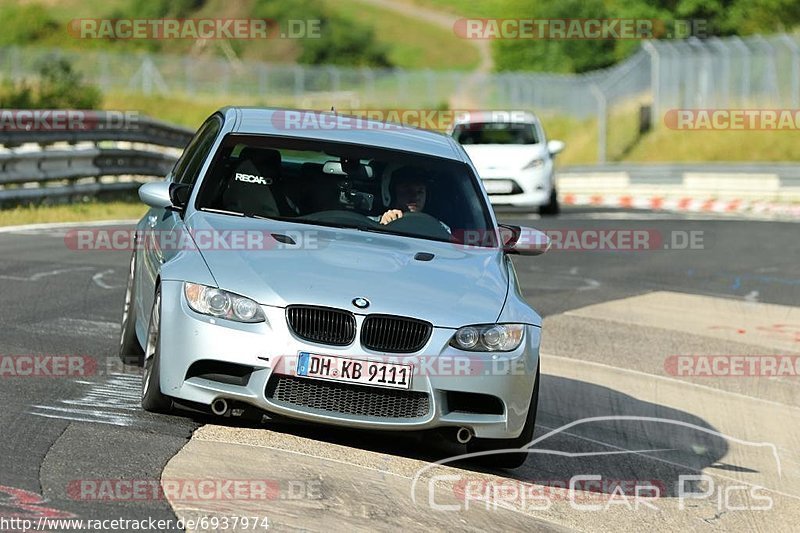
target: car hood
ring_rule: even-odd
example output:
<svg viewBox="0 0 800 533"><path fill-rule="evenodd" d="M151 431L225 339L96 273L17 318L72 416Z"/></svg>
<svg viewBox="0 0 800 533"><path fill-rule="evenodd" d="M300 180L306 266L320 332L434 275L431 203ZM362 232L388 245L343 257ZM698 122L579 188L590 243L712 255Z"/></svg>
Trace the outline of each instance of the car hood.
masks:
<svg viewBox="0 0 800 533"><path fill-rule="evenodd" d="M500 170L518 171L535 158L545 158L547 154L546 148L543 144L527 145L500 145L482 144L480 145L467 145L463 146L479 173L488 171L493 172Z"/></svg>
<svg viewBox="0 0 800 533"><path fill-rule="evenodd" d="M501 251L494 249L466 249L452 244L348 229L331 228L279 221L252 219L196 211L187 221L187 228L197 236L202 232L222 234L227 231L265 235L263 250L241 245L235 250L202 249L201 253L220 288L255 299L259 304L282 307L292 304L307 304L345 309L358 313L380 313L414 317L429 321L436 326L457 328L469 324L494 323L503 308L508 288L508 274ZM351 303L357 296L370 300L370 307L362 312ZM282 244L272 238L273 234L290 236L297 244ZM433 254L433 260L423 261L414 258L419 251Z"/></svg>

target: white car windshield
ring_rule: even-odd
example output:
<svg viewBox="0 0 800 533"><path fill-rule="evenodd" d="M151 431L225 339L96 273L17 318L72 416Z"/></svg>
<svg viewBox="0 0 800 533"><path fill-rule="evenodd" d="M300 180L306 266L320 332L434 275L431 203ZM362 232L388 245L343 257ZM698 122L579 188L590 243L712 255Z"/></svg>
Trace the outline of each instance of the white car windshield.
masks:
<svg viewBox="0 0 800 533"><path fill-rule="evenodd" d="M463 162L360 145L259 136L229 135L224 139L202 184L196 205L197 209L231 214L285 220L300 223L360 229L426 239L494 247L496 240L488 207L470 167ZM394 216L384 216L391 211Z"/></svg>
<svg viewBox="0 0 800 533"><path fill-rule="evenodd" d="M463 145L478 144L501 144L524 145L535 144L539 143L534 126L530 123L508 122L474 122L470 123L457 124L454 129L453 135L458 142Z"/></svg>

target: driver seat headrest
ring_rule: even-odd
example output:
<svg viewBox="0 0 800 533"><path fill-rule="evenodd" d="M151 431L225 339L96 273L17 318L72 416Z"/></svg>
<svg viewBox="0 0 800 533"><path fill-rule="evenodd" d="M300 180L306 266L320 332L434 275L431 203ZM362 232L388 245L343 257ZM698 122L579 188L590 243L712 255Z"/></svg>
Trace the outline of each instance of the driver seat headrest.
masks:
<svg viewBox="0 0 800 533"><path fill-rule="evenodd" d="M268 149L257 149L248 147L239 152L239 161L230 176L227 189L223 195L224 202L229 208L248 214L252 213L267 216L278 216L280 212L271 187L279 177L281 159L279 151Z"/></svg>

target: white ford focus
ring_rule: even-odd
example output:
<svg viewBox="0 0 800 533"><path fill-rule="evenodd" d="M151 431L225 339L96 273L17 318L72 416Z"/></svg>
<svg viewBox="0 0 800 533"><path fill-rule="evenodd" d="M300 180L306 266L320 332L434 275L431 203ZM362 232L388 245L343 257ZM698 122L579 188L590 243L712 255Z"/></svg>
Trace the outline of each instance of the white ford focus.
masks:
<svg viewBox="0 0 800 533"><path fill-rule="evenodd" d="M540 122L534 114L529 112L497 113L487 111L470 114L456 121L451 134L463 146L476 168L493 205L507 205L521 207L537 207L541 215L553 215L559 213L559 208L554 173L554 157L565 148L563 141L553 140L548 142Z"/></svg>

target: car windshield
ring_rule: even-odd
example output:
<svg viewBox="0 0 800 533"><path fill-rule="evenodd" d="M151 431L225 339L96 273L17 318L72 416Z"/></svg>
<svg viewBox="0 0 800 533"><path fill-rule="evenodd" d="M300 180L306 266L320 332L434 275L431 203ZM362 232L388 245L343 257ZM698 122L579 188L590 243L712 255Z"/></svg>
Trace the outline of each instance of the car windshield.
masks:
<svg viewBox="0 0 800 533"><path fill-rule="evenodd" d="M231 214L285 220L300 223L349 228L427 239L492 247L497 246L489 210L470 167L462 162L360 145L259 136L228 135L223 141L201 186L196 205L197 209Z"/></svg>
<svg viewBox="0 0 800 533"><path fill-rule="evenodd" d="M466 145L473 144L507 144L526 145L535 144L539 142L533 125L529 123L499 122L475 122L455 125L453 135L459 143Z"/></svg>

